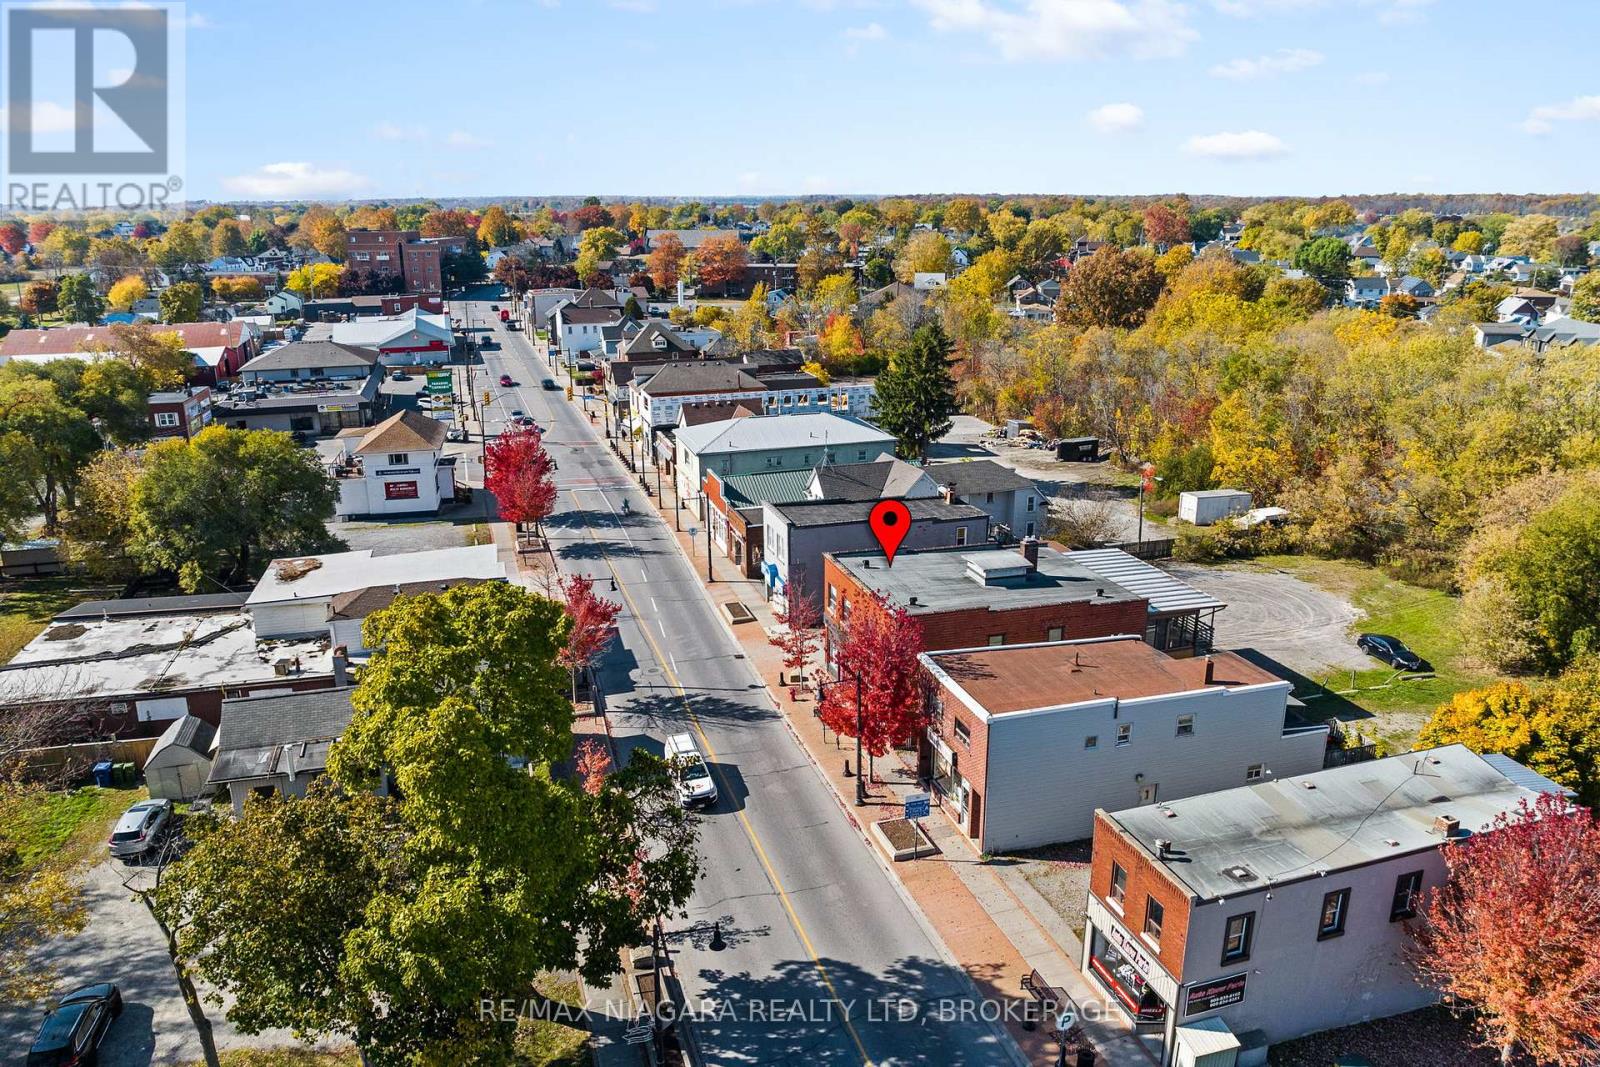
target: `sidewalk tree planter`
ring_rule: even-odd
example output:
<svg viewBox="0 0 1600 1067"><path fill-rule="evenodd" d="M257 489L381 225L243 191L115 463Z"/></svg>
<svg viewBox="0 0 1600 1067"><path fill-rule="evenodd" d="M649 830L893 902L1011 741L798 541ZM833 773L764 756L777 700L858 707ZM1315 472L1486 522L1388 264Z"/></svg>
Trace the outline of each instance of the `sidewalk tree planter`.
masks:
<svg viewBox="0 0 1600 1067"><path fill-rule="evenodd" d="M558 652L557 659L571 674L572 697L576 701L578 673L592 666L600 658L615 632L615 621L622 605L600 597L595 593L593 579L575 573L560 580L560 586L572 624L565 648Z"/></svg>
<svg viewBox="0 0 1600 1067"><path fill-rule="evenodd" d="M774 619L781 628L769 641L783 653L783 666L787 672L795 672L795 684L803 683L807 666L820 645L820 614L815 598L801 593L796 593L788 599L786 610L774 612Z"/></svg>
<svg viewBox="0 0 1600 1067"><path fill-rule="evenodd" d="M938 854L939 850L925 831L912 820L898 818L872 823L870 829L872 836L896 863L926 855Z"/></svg>

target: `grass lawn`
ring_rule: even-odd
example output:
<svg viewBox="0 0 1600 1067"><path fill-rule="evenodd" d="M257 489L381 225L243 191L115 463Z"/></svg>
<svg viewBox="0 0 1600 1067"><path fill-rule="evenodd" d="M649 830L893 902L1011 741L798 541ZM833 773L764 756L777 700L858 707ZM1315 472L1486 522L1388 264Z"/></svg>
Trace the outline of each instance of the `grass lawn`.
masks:
<svg viewBox="0 0 1600 1067"><path fill-rule="evenodd" d="M1351 690L1341 698L1354 706L1355 714L1339 716L1351 720L1370 737L1374 732L1394 750L1408 749L1431 712L1458 692L1491 684L1498 676L1471 660L1464 648L1457 623L1460 601L1455 596L1395 580L1374 567L1348 562L1296 556L1269 556L1256 560L1259 565L1282 570L1345 598L1365 614L1354 630L1387 634L1400 638L1433 668L1433 677L1408 680L1395 677L1396 671L1372 659L1372 668L1338 676L1333 687ZM1363 712L1377 721L1361 722ZM1320 711L1327 702L1318 701Z"/></svg>
<svg viewBox="0 0 1600 1067"><path fill-rule="evenodd" d="M78 577L60 576L0 582L0 662L8 661L45 628L50 619L57 613L83 600L115 597L119 590Z"/></svg>
<svg viewBox="0 0 1600 1067"><path fill-rule="evenodd" d="M358 1067L360 1060L354 1049L345 1049L326 1051L293 1046L283 1048L261 1049L242 1049L219 1051L218 1059L222 1067ZM203 1061L195 1061L187 1067L203 1067Z"/></svg>
<svg viewBox="0 0 1600 1067"><path fill-rule="evenodd" d="M145 789L108 789L86 787L74 790L45 792L24 801L14 828L21 859L25 869L35 869L47 863L65 868L84 860L94 859L103 853L105 840L117 818L130 806L148 795Z"/></svg>
<svg viewBox="0 0 1600 1067"><path fill-rule="evenodd" d="M590 1061L587 1045L587 1034L552 1021L528 1020L520 1023L517 1041L517 1061L532 1067L585 1067ZM535 983L546 997L571 1005L582 1005L583 999L581 987L576 977L546 974Z"/></svg>

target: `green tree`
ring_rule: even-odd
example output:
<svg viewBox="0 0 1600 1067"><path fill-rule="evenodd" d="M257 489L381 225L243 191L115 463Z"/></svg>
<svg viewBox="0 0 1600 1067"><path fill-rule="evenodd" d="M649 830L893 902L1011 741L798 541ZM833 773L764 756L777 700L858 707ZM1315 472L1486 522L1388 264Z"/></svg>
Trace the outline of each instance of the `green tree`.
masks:
<svg viewBox="0 0 1600 1067"><path fill-rule="evenodd" d="M203 291L197 282L179 282L171 285L160 293L159 302L162 321L169 324L195 322L199 320L203 297Z"/></svg>
<svg viewBox="0 0 1600 1067"><path fill-rule="evenodd" d="M610 226L597 226L584 230L580 238L576 269L581 279L597 270L600 263L613 259L626 238L620 230Z"/></svg>
<svg viewBox="0 0 1600 1067"><path fill-rule="evenodd" d="M930 444L950 430L951 416L959 412L950 370L951 343L939 325L929 322L917 328L906 346L895 354L889 367L877 380L874 418L882 428L896 437L902 458L920 461L925 457Z"/></svg>
<svg viewBox="0 0 1600 1067"><path fill-rule="evenodd" d="M205 262L210 258L210 244L207 232L201 226L188 222L176 222L170 226L160 240L153 254L154 261L165 270L175 270Z"/></svg>
<svg viewBox="0 0 1600 1067"><path fill-rule="evenodd" d="M1307 241L1296 250L1293 260L1295 267L1304 271L1332 292L1342 292L1343 285L1350 276L1351 252L1345 241L1335 237L1323 237Z"/></svg>
<svg viewBox="0 0 1600 1067"><path fill-rule="evenodd" d="M59 290L59 302L62 313L68 321L93 325L98 324L105 311L105 303L88 274L71 274L61 279Z"/></svg>
<svg viewBox="0 0 1600 1067"><path fill-rule="evenodd" d="M218 222L211 235L211 251L215 257L236 257L244 255L248 252L248 246L240 224L235 219L224 219Z"/></svg>
<svg viewBox="0 0 1600 1067"><path fill-rule="evenodd" d="M70 507L79 473L101 446L88 414L64 397L56 381L9 366L0 372L0 437L14 443L19 439L27 443L24 448L8 448L12 462L6 465L8 476L29 489L33 498L33 512L43 514L46 531L53 534L58 528L63 497ZM74 361L54 361L60 363L76 363L79 370L83 365ZM51 368L61 374L70 368Z"/></svg>
<svg viewBox="0 0 1600 1067"><path fill-rule="evenodd" d="M135 487L131 510L132 554L146 565L177 572L186 591L197 591L206 576L226 584L252 580L270 557L311 553L337 546L324 525L334 514L338 491L314 453L299 448L285 432L240 430L211 425L190 440L155 443L146 454L144 470Z"/></svg>
<svg viewBox="0 0 1600 1067"><path fill-rule="evenodd" d="M948 273L952 268L952 248L950 242L943 234L933 231L920 231L911 237L894 263L895 276L902 282L911 283L917 273Z"/></svg>
<svg viewBox="0 0 1600 1067"><path fill-rule="evenodd" d="M347 1037L375 1064L508 1063L516 1025L483 1017L478 1004L487 991L534 996L533 981L545 969L577 969L589 981L602 982L617 970L619 951L647 939L648 923L683 906L698 870L694 824L678 803L665 763L641 752L626 768L580 782L555 778L551 769L571 751L572 710L559 658L570 624L560 604L507 583L485 583L398 600L366 621L364 635L379 650L361 676L352 724L329 755L330 789L300 801L252 802L241 820L219 820L202 828L192 854L166 873L160 896L171 919L187 922L183 954L202 975L235 998L229 1017L246 1032L287 1023L302 1033ZM364 795L386 778L395 781L398 800Z"/></svg>
<svg viewBox="0 0 1600 1067"><path fill-rule="evenodd" d="M1572 288L1570 310L1571 317L1585 321L1600 323L1600 271L1592 271L1579 278Z"/></svg>

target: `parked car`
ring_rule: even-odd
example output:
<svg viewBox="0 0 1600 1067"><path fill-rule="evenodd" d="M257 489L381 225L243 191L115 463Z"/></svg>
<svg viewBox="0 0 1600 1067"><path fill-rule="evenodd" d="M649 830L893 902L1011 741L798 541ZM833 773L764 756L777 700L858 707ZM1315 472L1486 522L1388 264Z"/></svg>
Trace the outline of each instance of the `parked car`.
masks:
<svg viewBox="0 0 1600 1067"><path fill-rule="evenodd" d="M397 371L390 375L390 379L394 381L407 381L411 380L411 376L403 371Z"/></svg>
<svg viewBox="0 0 1600 1067"><path fill-rule="evenodd" d="M510 413L509 419L513 423L520 423L523 418L526 417L524 412L520 409L513 409Z"/></svg>
<svg viewBox="0 0 1600 1067"><path fill-rule="evenodd" d="M497 304L491 304L488 309L492 312L497 312L500 310Z"/></svg>
<svg viewBox="0 0 1600 1067"><path fill-rule="evenodd" d="M717 789L709 768L692 735L688 732L669 736L665 744L665 754L675 777L679 799L685 807L710 806L716 803L718 795Z"/></svg>
<svg viewBox="0 0 1600 1067"><path fill-rule="evenodd" d="M173 811L172 801L168 799L152 799L136 803L121 816L108 840L109 851L112 856L129 860L139 858L154 847L170 824Z"/></svg>
<svg viewBox="0 0 1600 1067"><path fill-rule="evenodd" d="M515 382L509 374L501 374L499 377L498 384L502 387L511 387L515 385Z"/></svg>
<svg viewBox="0 0 1600 1067"><path fill-rule="evenodd" d="M451 427L447 432L446 437L447 441L456 442L464 442L468 440L468 435L466 430L461 427Z"/></svg>
<svg viewBox="0 0 1600 1067"><path fill-rule="evenodd" d="M1387 663L1399 670L1413 671L1421 669L1424 665L1423 660L1400 640L1394 637L1380 634L1364 633L1358 636L1356 643L1360 650Z"/></svg>
<svg viewBox="0 0 1600 1067"><path fill-rule="evenodd" d="M116 984L102 983L83 987L63 997L44 1018L26 1061L28 1067L92 1067L97 1061L97 1051L111 1025L122 1012L123 1002Z"/></svg>
<svg viewBox="0 0 1600 1067"><path fill-rule="evenodd" d="M559 387L556 381L550 378L544 378L541 385L544 390L553 391L558 389Z"/></svg>

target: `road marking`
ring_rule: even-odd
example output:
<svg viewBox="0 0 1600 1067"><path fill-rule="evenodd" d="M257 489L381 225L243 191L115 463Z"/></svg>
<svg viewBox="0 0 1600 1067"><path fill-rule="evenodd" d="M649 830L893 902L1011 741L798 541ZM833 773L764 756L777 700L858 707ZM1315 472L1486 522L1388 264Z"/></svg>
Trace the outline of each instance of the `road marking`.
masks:
<svg viewBox="0 0 1600 1067"><path fill-rule="evenodd" d="M762 866L774 887L796 933L812 960L813 964L830 996L841 1009L841 1020L861 1057L864 1067L873 1067L873 1063L848 1016L848 1007L840 996L794 907L787 891L771 862L759 836L743 810L735 812ZM710 741L669 656L665 656L645 627L640 627L640 631L658 662L666 658L671 665L663 667L667 680L681 701L698 737L719 784L719 790L730 796L732 792L718 764L717 752ZM615 572L616 568L588 518L580 511L583 522L591 537L600 548L602 560ZM640 613L624 582L619 580L617 589L637 618ZM575 492L570 494L575 504L580 503Z"/></svg>

